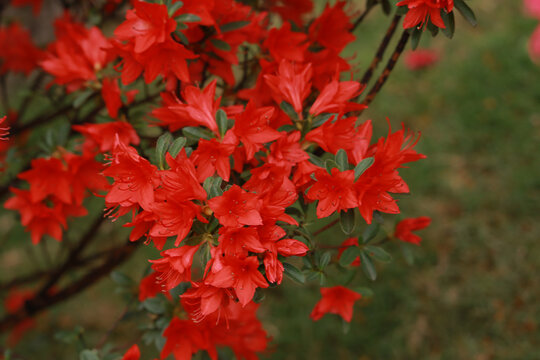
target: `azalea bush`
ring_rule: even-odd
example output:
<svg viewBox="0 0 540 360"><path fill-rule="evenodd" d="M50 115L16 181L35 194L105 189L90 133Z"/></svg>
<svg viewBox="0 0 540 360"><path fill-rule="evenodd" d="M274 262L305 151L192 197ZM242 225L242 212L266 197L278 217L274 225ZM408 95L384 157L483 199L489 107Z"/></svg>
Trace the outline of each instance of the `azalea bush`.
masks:
<svg viewBox="0 0 540 360"><path fill-rule="evenodd" d="M15 239L20 249L40 249L47 268L6 279L0 286L5 305L0 325L8 344L3 357L11 358L10 351L34 325L37 316L111 275L130 313L138 318L130 345L109 342L109 331L100 343L81 342L81 330L58 329L57 340L79 347L81 359L140 359L143 345L148 358L189 359L195 357L253 359L270 354L271 339L257 315L258 308L273 306L264 296L290 281L320 287L320 295L307 321L317 321L330 312L350 323L356 300L372 295L368 282L377 280L377 262L390 262L393 255L384 248L391 242L399 244L405 256L422 239L413 232L427 227L431 219L423 214L400 214L399 203L410 191L399 169L426 157L415 150L420 134L385 119L373 119L389 123L387 136L373 137L372 121L360 115L378 95L408 43L415 49L424 34L454 36L456 9L474 26L475 16L464 0L338 1L317 11L310 0L234 1L64 1L53 24L55 36L46 46L36 46L24 24L4 11L0 31L0 68L3 116L0 128L3 206L4 238ZM387 13L389 25L368 68L360 69L354 58L342 57L343 48L354 42L363 22L375 11ZM136 274L116 270L144 246L156 248L160 254L138 263ZM42 11L42 1L13 1L8 7L31 7L36 16ZM335 227L340 231L339 244L321 242L321 234ZM47 243L58 242L52 255ZM390 41L400 32L396 45Z"/></svg>

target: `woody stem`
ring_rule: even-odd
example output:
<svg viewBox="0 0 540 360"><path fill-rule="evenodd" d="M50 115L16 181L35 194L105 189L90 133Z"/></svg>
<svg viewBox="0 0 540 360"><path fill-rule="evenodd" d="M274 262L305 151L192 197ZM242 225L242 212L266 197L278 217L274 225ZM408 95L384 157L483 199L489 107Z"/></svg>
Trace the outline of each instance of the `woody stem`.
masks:
<svg viewBox="0 0 540 360"><path fill-rule="evenodd" d="M375 7L376 3L374 1L373 3L369 3L365 10L354 23L352 28L351 31L352 32L356 30L356 29L363 21L367 16L371 10Z"/></svg>
<svg viewBox="0 0 540 360"><path fill-rule="evenodd" d="M327 224L314 232L313 233L314 236L316 236L327 230L331 228L335 225L341 220L338 219L340 218L336 219Z"/></svg>
<svg viewBox="0 0 540 360"><path fill-rule="evenodd" d="M406 30L404 30L398 43L392 55L388 61L384 70L370 90L368 94L361 104L368 105L372 102L383 86L394 68L408 41L410 37L410 33ZM359 116L362 111L359 111Z"/></svg>

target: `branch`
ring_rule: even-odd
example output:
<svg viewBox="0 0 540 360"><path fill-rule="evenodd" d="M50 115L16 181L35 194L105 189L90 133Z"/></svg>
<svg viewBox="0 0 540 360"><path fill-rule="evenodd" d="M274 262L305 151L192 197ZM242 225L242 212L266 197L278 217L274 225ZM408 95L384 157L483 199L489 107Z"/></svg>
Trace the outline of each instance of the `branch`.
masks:
<svg viewBox="0 0 540 360"><path fill-rule="evenodd" d="M128 242L126 244L110 254L103 263L95 267L89 271L82 277L58 291L54 292L50 291L43 294L38 294L33 298L26 301L24 307L17 311L7 315L0 319L0 333L11 330L17 324L40 313L46 309L54 305L70 298L76 295L89 287L111 272L111 271L129 258L137 247L139 243Z"/></svg>
<svg viewBox="0 0 540 360"><path fill-rule="evenodd" d="M384 54L391 40L400 21L401 17L400 15L395 15L390 24L382 41L379 46L375 55L369 67L361 78L360 83L367 86L374 72L384 56Z"/></svg>
<svg viewBox="0 0 540 360"><path fill-rule="evenodd" d="M314 232L313 231L313 236L316 236L325 231L331 228L335 225L340 221L339 217L338 219L336 219L324 226Z"/></svg>
<svg viewBox="0 0 540 360"><path fill-rule="evenodd" d="M352 28L350 32L354 32L356 29L363 21L367 16L372 9L374 8L377 3L373 2L374 3L370 3L365 10L354 23Z"/></svg>
<svg viewBox="0 0 540 360"><path fill-rule="evenodd" d="M361 104L369 105L374 99L385 83L388 77L394 68L410 37L410 34L406 29L402 34L400 39L392 55L388 61L386 66L383 72L379 77L377 81L373 86L367 96ZM358 112L361 114L362 110Z"/></svg>

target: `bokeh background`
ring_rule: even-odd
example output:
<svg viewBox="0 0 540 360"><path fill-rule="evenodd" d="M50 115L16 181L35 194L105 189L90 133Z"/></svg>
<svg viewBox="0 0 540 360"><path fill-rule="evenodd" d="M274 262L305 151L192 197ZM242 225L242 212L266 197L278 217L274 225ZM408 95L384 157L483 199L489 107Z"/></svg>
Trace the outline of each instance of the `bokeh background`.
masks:
<svg viewBox="0 0 540 360"><path fill-rule="evenodd" d="M358 273L360 285L372 288L373 296L362 300L355 306L355 315L349 327L344 327L340 318L329 314L314 324L308 317L317 299L319 286L315 282L306 289L286 280L284 286L266 292L266 304L261 309L262 323L274 339L270 359L540 359L540 245L540 162L540 65L532 63L527 51L527 42L538 21L525 17L520 0L470 0L480 24L473 29L459 17L454 38L450 41L441 35L434 39L425 33L419 47L437 51L441 61L421 71L411 71L400 61L383 90L362 118L373 120L377 137L388 132L387 116L394 128L404 125L423 133L417 149L428 157L402 171L413 196L401 198L400 205L406 217L430 216L433 224L421 233L423 240L421 247L410 247L415 262L406 261L399 248L391 243L388 249L396 260L389 264L377 263L378 279L373 283ZM41 317L36 330L28 334L15 351L23 359L76 359L76 350L64 346L54 338L54 331L82 325L89 342L99 341L100 337L123 312L125 305L111 280L106 281ZM346 50L363 69L368 65L390 19L374 11L357 30L358 40ZM113 338L126 347L132 342L135 323L127 319L114 330ZM7 247L0 252L0 273L8 271L19 262ZM141 263L149 254L140 254L122 269L137 278L145 271ZM337 244L346 239L340 231L321 234L321 240Z"/></svg>

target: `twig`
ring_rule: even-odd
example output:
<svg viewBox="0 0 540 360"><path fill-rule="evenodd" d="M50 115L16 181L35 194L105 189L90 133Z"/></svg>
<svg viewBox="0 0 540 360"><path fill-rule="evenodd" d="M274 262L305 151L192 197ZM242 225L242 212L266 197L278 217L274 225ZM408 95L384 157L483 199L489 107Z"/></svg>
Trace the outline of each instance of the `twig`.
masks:
<svg viewBox="0 0 540 360"><path fill-rule="evenodd" d="M388 77L394 68L410 37L410 34L406 29L402 34L402 35L392 55L388 61L386 66L383 72L379 77L377 81L373 86L367 96L361 104L369 105L374 99L385 83ZM362 110L358 111L361 115Z"/></svg>
<svg viewBox="0 0 540 360"><path fill-rule="evenodd" d="M335 225L341 220L338 219L340 218L336 219L324 226L314 232L313 231L313 236L316 236L325 231L329 229Z"/></svg>
<svg viewBox="0 0 540 360"><path fill-rule="evenodd" d="M352 28L350 32L354 32L356 29L363 21L367 16L371 10L375 7L376 3L374 2L372 3L370 3L365 10L354 23Z"/></svg>

